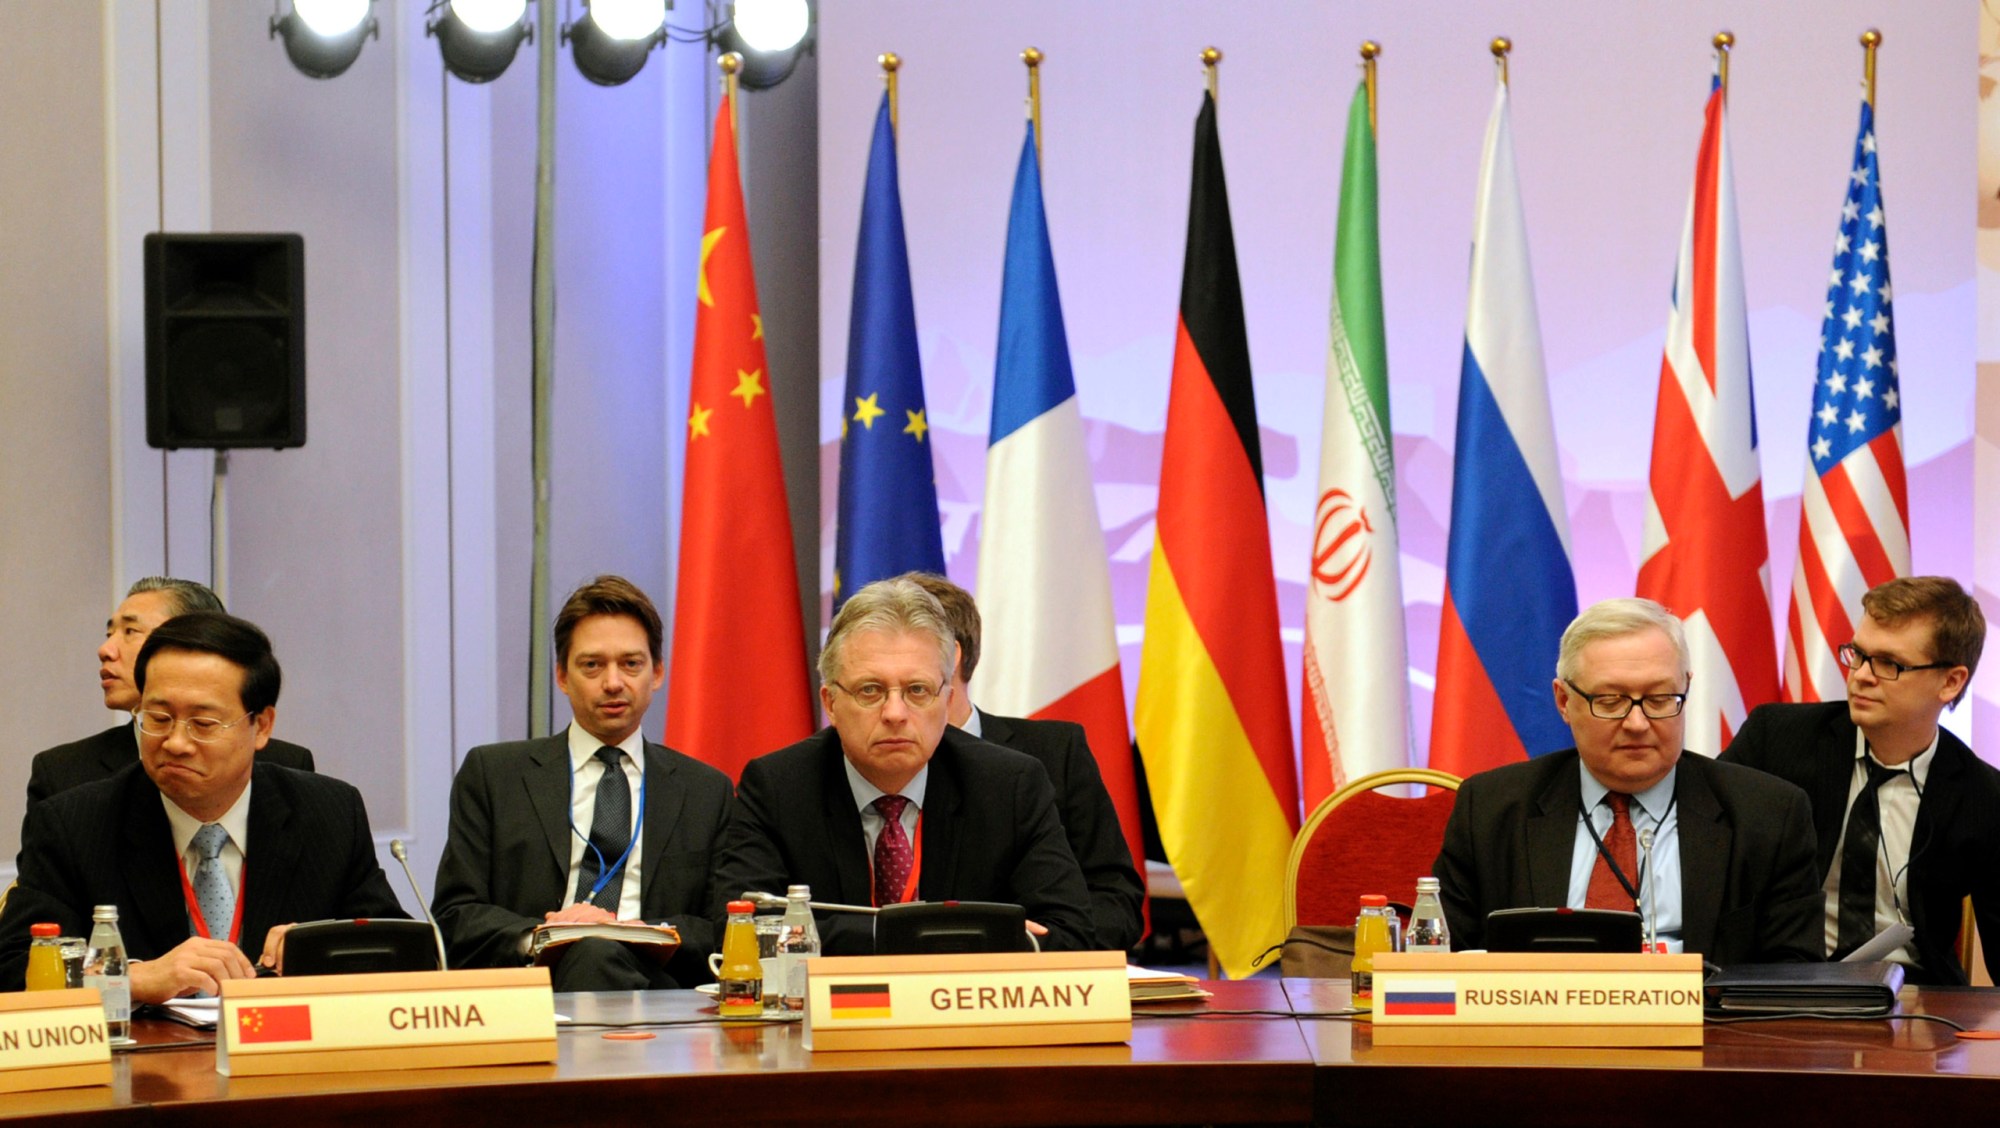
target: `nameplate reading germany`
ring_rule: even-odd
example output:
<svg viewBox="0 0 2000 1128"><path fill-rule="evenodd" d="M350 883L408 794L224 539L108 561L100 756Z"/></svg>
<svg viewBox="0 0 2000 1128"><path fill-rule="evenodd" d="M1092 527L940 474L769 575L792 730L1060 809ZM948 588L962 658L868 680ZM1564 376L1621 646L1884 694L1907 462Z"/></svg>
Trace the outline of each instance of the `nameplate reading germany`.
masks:
<svg viewBox="0 0 2000 1128"><path fill-rule="evenodd" d="M1384 953L1376 959L1372 1000L1373 1042L1379 1045L1683 1046L1702 1044L1702 964L1699 955L1513 954Z"/></svg>
<svg viewBox="0 0 2000 1128"><path fill-rule="evenodd" d="M1129 990L1123 953L1090 952L821 958L808 962L808 1001L803 1045L812 1051L1011 1045L1046 1045L1128 1041L1131 1027Z"/></svg>
<svg viewBox="0 0 2000 1128"><path fill-rule="evenodd" d="M225 981L218 1030L217 1071L237 1076L547 1062L556 1060L553 999L546 967Z"/></svg>
<svg viewBox="0 0 2000 1128"><path fill-rule="evenodd" d="M107 1085L112 1081L111 1056L100 998L95 988L0 995L0 1092Z"/></svg>

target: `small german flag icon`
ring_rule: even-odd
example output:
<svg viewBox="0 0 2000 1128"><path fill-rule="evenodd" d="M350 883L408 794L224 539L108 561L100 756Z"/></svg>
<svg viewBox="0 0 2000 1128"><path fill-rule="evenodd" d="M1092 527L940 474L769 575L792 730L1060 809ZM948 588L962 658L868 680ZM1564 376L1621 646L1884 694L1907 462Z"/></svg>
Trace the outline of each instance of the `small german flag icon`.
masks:
<svg viewBox="0 0 2000 1128"><path fill-rule="evenodd" d="M837 1019L891 1018L891 1001L889 985L885 983L866 983L862 984L836 984L829 987L831 1017Z"/></svg>

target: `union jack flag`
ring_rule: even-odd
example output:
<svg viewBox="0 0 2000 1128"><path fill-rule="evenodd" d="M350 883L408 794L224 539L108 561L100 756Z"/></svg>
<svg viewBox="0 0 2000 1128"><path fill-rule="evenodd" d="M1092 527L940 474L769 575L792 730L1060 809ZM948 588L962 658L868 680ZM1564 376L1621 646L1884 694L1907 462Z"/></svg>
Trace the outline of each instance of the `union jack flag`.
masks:
<svg viewBox="0 0 2000 1128"><path fill-rule="evenodd" d="M1793 576L1784 655L1784 693L1789 701L1813 701L1845 697L1844 675L1836 656L1837 647L1850 640L1864 592L1910 570L1909 515L1887 242L1872 106L1864 101L1829 275L1801 502L1798 561Z"/></svg>

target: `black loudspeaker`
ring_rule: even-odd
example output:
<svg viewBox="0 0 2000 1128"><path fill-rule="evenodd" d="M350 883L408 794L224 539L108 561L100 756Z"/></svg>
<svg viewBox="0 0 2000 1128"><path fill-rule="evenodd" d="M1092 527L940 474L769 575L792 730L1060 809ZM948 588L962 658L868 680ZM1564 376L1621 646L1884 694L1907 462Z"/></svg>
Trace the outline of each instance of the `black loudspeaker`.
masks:
<svg viewBox="0 0 2000 1128"><path fill-rule="evenodd" d="M306 438L304 280L304 242L299 234L197 234L151 233L144 238L146 334L147 443L153 448L283 448L303 446Z"/></svg>

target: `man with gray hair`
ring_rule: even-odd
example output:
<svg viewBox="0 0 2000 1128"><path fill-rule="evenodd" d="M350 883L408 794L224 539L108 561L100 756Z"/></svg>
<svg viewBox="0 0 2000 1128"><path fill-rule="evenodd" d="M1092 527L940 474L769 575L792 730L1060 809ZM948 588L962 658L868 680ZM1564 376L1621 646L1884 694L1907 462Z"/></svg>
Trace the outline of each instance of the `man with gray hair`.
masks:
<svg viewBox="0 0 2000 1128"><path fill-rule="evenodd" d="M1562 637L1553 694L1577 747L1476 774L1460 786L1435 869L1456 948L1483 947L1488 913L1502 908L1599 908L1650 913L1657 935L1673 951L1699 952L1717 964L1821 959L1821 914L1811 813L1804 791L1773 777L1683 752L1684 704L1691 674L1681 621L1651 599L1610 599L1591 606L1572 622ZM1650 866L1641 864L1638 842L1651 839Z"/></svg>
<svg viewBox="0 0 2000 1128"><path fill-rule="evenodd" d="M106 778L139 760L139 738L130 715L141 699L133 675L133 663L151 631L170 618L197 611L225 612L223 602L207 586L183 579L155 576L137 580L106 622L104 642L96 649L104 707L123 713L119 723L92 736L42 751L33 757L28 788L28 807L69 788ZM273 738L256 753L258 760L309 772L314 769L313 755L306 748Z"/></svg>
<svg viewBox="0 0 2000 1128"><path fill-rule="evenodd" d="M1044 949L1088 950L1097 946L1083 873L1066 843L1050 779L1037 760L988 744L946 724L957 647L938 600L908 578L874 582L854 593L837 612L819 662L822 704L833 724L810 738L754 760L744 769L718 863L714 917L721 919L724 901L746 891L781 892L792 883L810 884L816 900L879 906L909 901L988 901L1022 905ZM819 922L826 955L873 953L872 917L826 913Z"/></svg>

